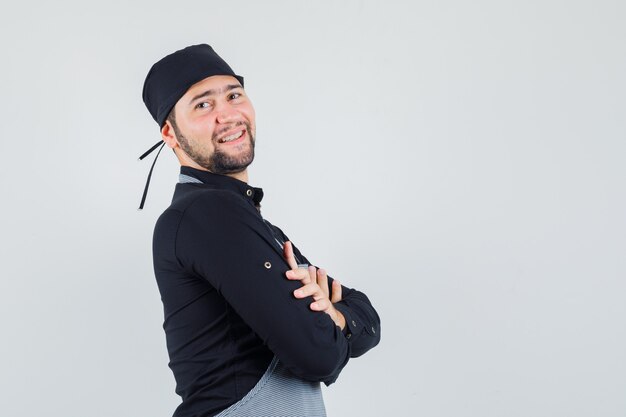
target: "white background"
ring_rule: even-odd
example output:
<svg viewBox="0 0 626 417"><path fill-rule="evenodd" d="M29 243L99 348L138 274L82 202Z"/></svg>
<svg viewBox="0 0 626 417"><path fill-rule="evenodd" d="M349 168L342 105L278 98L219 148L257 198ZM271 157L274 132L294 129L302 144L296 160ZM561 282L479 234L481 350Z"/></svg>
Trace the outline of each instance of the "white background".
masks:
<svg viewBox="0 0 626 417"><path fill-rule="evenodd" d="M170 416L177 404L162 328L162 306L152 271L151 240L154 221L169 203L179 168L172 152L165 148L157 165L145 211L136 211L151 160L137 163L137 157L159 139L158 128L141 102L142 83L151 65L166 54L195 43L209 43L243 76L257 112L257 157L250 171L250 184L265 188L264 216L282 228L314 263L370 296L382 319L382 343L363 357L350 362L336 383L324 391L329 416L564 417L626 416L626 163L626 7L623 1L222 1L35 2L3 6L0 21L1 165L0 416L114 417Z"/></svg>

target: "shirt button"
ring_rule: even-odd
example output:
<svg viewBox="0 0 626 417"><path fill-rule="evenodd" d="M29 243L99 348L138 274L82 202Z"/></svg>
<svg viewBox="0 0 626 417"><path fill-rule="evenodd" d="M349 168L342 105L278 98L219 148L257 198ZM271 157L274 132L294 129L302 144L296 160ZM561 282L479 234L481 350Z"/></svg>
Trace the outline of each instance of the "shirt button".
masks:
<svg viewBox="0 0 626 417"><path fill-rule="evenodd" d="M271 263L269 262L265 262L264 265L266 269L270 269L271 267Z"/></svg>
<svg viewBox="0 0 626 417"><path fill-rule="evenodd" d="M347 339L350 339L352 335L351 333L348 333L346 336Z"/></svg>
<svg viewBox="0 0 626 417"><path fill-rule="evenodd" d="M357 325L355 321L353 319L352 322L351 322L354 327L358 326Z"/></svg>
<svg viewBox="0 0 626 417"><path fill-rule="evenodd" d="M253 193L251 189L249 189L246 191L246 195L250 197L251 195L252 197L252 193Z"/></svg>

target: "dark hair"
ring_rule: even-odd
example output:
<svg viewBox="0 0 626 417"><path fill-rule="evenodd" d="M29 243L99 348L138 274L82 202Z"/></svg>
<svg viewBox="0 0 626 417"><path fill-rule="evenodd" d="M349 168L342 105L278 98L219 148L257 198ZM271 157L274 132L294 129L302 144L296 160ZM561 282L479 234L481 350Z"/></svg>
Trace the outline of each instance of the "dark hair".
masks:
<svg viewBox="0 0 626 417"><path fill-rule="evenodd" d="M176 121L175 110L173 106L166 118L167 122L168 120L172 126L175 135L178 141L184 141L185 139L181 134ZM173 147L172 150L175 154L175 150Z"/></svg>
<svg viewBox="0 0 626 417"><path fill-rule="evenodd" d="M177 134L178 130L178 127L176 121L175 112L175 108L173 107L168 114L166 118L166 120L170 122L173 127L174 130Z"/></svg>
<svg viewBox="0 0 626 417"><path fill-rule="evenodd" d="M170 122L174 131L176 138L180 141L184 141L185 139L182 135L178 127L176 120L175 112L175 108L173 107L168 114L166 120Z"/></svg>

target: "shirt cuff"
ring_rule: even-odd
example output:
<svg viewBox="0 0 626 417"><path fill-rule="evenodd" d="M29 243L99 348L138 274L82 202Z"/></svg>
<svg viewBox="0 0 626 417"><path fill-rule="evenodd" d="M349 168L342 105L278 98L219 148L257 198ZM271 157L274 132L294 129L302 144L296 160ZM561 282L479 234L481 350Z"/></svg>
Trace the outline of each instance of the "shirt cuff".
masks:
<svg viewBox="0 0 626 417"><path fill-rule="evenodd" d="M355 335L359 335L363 329L363 324L359 322L356 318L352 313L350 308L341 303L341 302L334 303L334 307L344 316L346 325L342 331L347 340L350 342Z"/></svg>

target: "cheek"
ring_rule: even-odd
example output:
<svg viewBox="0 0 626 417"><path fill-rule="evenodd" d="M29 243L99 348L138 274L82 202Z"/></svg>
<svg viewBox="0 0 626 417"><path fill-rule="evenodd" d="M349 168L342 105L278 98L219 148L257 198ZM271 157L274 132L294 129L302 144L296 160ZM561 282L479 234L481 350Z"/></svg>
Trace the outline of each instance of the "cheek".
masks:
<svg viewBox="0 0 626 417"><path fill-rule="evenodd" d="M255 127L255 113L253 109L251 108L247 109L245 109L242 113L246 120L251 124L251 128L254 129Z"/></svg>
<svg viewBox="0 0 626 417"><path fill-rule="evenodd" d="M208 116L196 119L193 124L190 128L190 132L192 136L199 139L202 138L211 138L215 130L215 125Z"/></svg>
<svg viewBox="0 0 626 417"><path fill-rule="evenodd" d="M253 121L255 117L255 113L254 108L251 102L249 100L242 103L241 103L237 106L237 110L247 119Z"/></svg>

